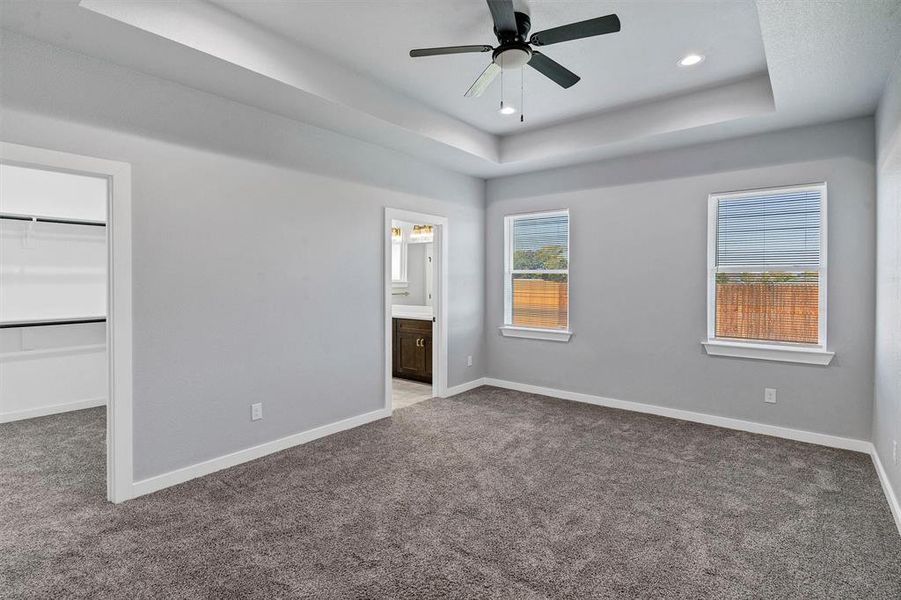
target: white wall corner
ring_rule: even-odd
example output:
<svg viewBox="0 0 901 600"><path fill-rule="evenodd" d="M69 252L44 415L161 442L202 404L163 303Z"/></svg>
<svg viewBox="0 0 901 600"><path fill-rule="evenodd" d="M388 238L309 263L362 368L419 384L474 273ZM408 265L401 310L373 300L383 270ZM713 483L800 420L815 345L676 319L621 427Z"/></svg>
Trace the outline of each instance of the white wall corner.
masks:
<svg viewBox="0 0 901 600"><path fill-rule="evenodd" d="M441 397L447 398L466 392L481 386L486 385L486 378L483 377L461 384L447 388L446 393Z"/></svg>
<svg viewBox="0 0 901 600"><path fill-rule="evenodd" d="M871 448L870 453L881 485L900 536L901 534L901 504L898 497L893 489L890 481L882 463L877 450L875 446L871 444Z"/></svg>

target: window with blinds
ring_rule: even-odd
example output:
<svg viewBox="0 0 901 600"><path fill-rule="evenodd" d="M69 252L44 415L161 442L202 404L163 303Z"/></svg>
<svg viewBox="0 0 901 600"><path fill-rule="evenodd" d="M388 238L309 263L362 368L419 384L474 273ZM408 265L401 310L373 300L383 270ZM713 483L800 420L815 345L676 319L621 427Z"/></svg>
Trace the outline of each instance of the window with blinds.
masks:
<svg viewBox="0 0 901 600"><path fill-rule="evenodd" d="M404 244L402 227L393 224L391 241L392 253L392 284L406 284L406 249Z"/></svg>
<svg viewBox="0 0 901 600"><path fill-rule="evenodd" d="M505 220L506 233L505 300L505 325L519 327L566 331L569 326L569 211L555 211L535 214L508 216Z"/></svg>
<svg viewBox="0 0 901 600"><path fill-rule="evenodd" d="M823 226L826 192L824 184L710 196L709 254L710 268L708 326L710 338L745 341L825 346L825 232Z"/></svg>

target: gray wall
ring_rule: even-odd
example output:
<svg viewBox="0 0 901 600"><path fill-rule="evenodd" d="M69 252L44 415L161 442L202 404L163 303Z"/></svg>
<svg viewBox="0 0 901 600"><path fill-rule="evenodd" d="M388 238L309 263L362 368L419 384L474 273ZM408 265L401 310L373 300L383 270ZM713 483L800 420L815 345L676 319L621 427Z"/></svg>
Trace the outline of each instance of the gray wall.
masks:
<svg viewBox="0 0 901 600"><path fill-rule="evenodd" d="M875 359L875 385L873 427L873 441L897 497L901 499L901 448L898 448L897 462L893 460L893 442L901 443L901 60L899 60L889 81L877 113L878 198L877 203L877 297Z"/></svg>
<svg viewBox="0 0 901 600"><path fill-rule="evenodd" d="M875 243L874 121L866 118L490 181L486 216L484 183L384 149L4 32L0 45L0 139L130 162L134 172L135 476L140 479L380 407L382 399L382 340L381 237L385 205L446 215L450 218L449 384L454 385L487 376L865 439L874 423L881 454L886 458L886 439L898 436L897 268L891 272L892 252L898 253L897 232L880 219L880 257L889 270L880 275L881 310L894 315L893 329L880 326L880 362L874 366ZM705 333L706 198L709 192L823 180L829 183L830 248L829 343L837 358L827 368L705 356L699 342ZM509 213L563 207L572 210L572 340L569 344L502 338L496 332L502 318L502 216ZM879 130L897 132L898 117L882 110ZM249 403L264 400L264 421L249 422ZM898 210L890 188L882 187L881 210ZM763 404L763 386L779 389L778 405ZM878 380L876 415L872 409L874 369ZM662 286L666 301L645 300Z"/></svg>
<svg viewBox="0 0 901 600"><path fill-rule="evenodd" d="M3 110L1 140L129 162L133 165L134 407L134 476L138 480L379 408L383 402L383 230L386 205L449 217L449 384L459 384L483 376L484 242L484 182L420 163L415 159L92 59L59 50L4 31L0 53L0 100ZM251 423L249 404L264 401L264 420ZM475 367L466 368L466 355L474 356Z"/></svg>
<svg viewBox="0 0 901 600"><path fill-rule="evenodd" d="M486 224L487 280L486 336L489 377L862 439L870 439L873 383L875 184L873 119L865 118L489 181ZM706 334L706 298L707 196L713 192L820 181L828 182L829 242L828 341L836 356L828 367L707 356L699 342ZM500 337L496 328L502 324L503 218L506 214L569 207L571 218L571 321L574 337L566 343ZM763 402L764 386L778 389L778 404L770 405Z"/></svg>

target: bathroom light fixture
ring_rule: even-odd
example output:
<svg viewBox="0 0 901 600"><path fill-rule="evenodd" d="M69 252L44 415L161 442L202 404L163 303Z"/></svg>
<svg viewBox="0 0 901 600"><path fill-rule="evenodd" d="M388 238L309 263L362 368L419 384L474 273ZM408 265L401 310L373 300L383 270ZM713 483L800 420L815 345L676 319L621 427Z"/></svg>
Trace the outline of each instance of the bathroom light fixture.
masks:
<svg viewBox="0 0 901 600"><path fill-rule="evenodd" d="M678 61L679 66L686 67L694 66L704 61L705 57L704 55L691 53L686 55Z"/></svg>
<svg viewBox="0 0 901 600"><path fill-rule="evenodd" d="M426 243L434 241L433 225L419 224L413 226L408 238L409 243Z"/></svg>

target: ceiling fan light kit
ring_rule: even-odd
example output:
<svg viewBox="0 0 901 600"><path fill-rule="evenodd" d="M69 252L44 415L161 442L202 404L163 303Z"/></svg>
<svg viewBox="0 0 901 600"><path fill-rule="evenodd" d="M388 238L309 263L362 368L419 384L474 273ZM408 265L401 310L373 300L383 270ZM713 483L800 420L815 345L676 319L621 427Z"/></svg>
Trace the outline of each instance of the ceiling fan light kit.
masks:
<svg viewBox="0 0 901 600"><path fill-rule="evenodd" d="M614 14L569 24L541 31L527 37L531 26L529 14L514 11L513 0L487 0L494 25L494 32L498 40L498 46L477 45L416 49L410 51L411 58L451 54L492 52L492 61L466 92L464 97L479 97L486 90L497 76L504 70L520 69L527 65L533 68L565 89L574 85L580 80L578 76L535 48L578 39L618 32L621 27L618 17ZM512 115L515 110L508 111L502 101L499 113Z"/></svg>
<svg viewBox="0 0 901 600"><path fill-rule="evenodd" d="M532 50L527 43L522 43L514 42L512 43L495 49L493 53L493 61L503 69L518 69L528 64L532 56Z"/></svg>

